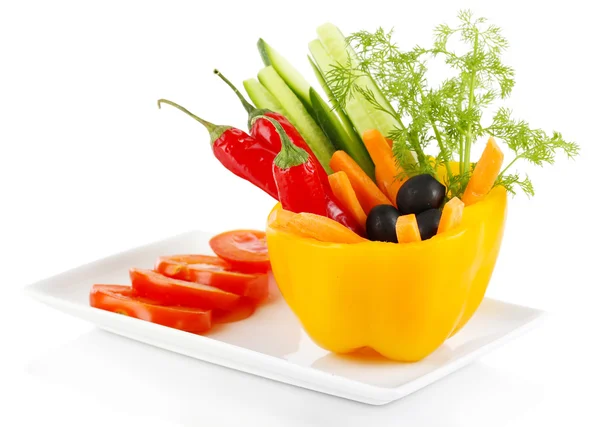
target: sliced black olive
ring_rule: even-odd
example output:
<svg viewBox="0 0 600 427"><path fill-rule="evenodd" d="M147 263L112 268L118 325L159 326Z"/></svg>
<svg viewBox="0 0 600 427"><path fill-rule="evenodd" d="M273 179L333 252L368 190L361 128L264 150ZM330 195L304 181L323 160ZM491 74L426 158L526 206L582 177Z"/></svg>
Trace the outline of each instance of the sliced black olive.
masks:
<svg viewBox="0 0 600 427"><path fill-rule="evenodd" d="M398 209L402 215L409 214L413 214L417 215L429 209L440 208L444 199L446 191L446 187L430 175L426 174L422 174L409 178L401 187L397 194L396 200Z"/></svg>
<svg viewBox="0 0 600 427"><path fill-rule="evenodd" d="M366 225L367 236L370 240L377 241L398 243L396 232L396 222L400 214L396 208L390 205L377 205L371 209L367 218Z"/></svg>
<svg viewBox="0 0 600 427"><path fill-rule="evenodd" d="M436 235L438 228L441 216L441 211L438 209L430 209L421 213L416 216L418 226L420 234L422 240L426 240Z"/></svg>

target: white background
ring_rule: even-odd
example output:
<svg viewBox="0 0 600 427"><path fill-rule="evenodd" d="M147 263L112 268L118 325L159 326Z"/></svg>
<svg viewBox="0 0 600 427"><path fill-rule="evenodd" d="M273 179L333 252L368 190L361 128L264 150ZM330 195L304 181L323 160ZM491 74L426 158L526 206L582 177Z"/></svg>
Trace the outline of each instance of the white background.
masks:
<svg viewBox="0 0 600 427"><path fill-rule="evenodd" d="M533 2L515 1L479 2L467 1L413 2L359 1L243 2L215 1L54 1L1 2L0 11L0 219L0 253L3 264L0 363L3 425L119 426L136 425L156 426L233 425L242 417L244 425L300 425L527 426L556 421L571 425L597 425L598 340L599 232L597 160L600 156L598 133L597 15L590 1ZM21 290L25 284L115 252L192 229L215 231L246 227L261 228L273 200L229 173L212 157L207 134L200 125L169 106L158 111L155 100L167 96L215 123L245 126L245 113L230 91L211 73L216 65L236 83L255 75L262 65L254 43L263 36L315 83L304 55L318 25L331 20L346 32L395 26L401 47L430 43L432 27L451 18L465 6L502 27L512 46L504 58L517 70L517 84L510 102L516 114L549 131L555 128L583 147L577 162L560 159L555 166L542 169L520 168L530 173L538 192L531 201L521 195L511 201L504 244L488 296L547 310L551 314L544 326L438 383L387 407L370 407L274 383L170 354L96 331L89 325L25 299Z"/></svg>

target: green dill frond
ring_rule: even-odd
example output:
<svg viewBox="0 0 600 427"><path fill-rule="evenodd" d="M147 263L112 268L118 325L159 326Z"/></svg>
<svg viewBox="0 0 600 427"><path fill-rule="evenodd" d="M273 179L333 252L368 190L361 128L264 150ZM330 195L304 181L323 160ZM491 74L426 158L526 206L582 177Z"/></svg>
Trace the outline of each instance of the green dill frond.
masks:
<svg viewBox="0 0 600 427"><path fill-rule="evenodd" d="M439 168L446 168L445 183L448 189L448 197L462 196L472 174L471 145L483 137L490 135L505 143L514 155L497 180L496 185L504 185L513 195L519 188L529 197L535 193L529 177L520 177L517 173L507 174L507 170L516 162L521 159L537 165L552 164L557 154L562 153L571 159L579 153L579 145L565 140L559 132L547 134L540 129L532 129L527 122L512 118L510 109L503 107L499 109L490 123L482 123L484 112L497 102L509 97L515 85L514 69L502 61L502 56L509 45L500 28L468 10L458 12L457 21L452 25L444 23L435 28L432 46L428 48L417 46L404 52L394 41L394 32L378 28L374 32L362 31L351 34L346 40L357 55L350 55L346 64L336 64L326 75L326 80L342 109L353 96L360 96L377 110L392 115L399 125L388 135L393 141L393 152L397 164L402 170L400 179L424 173L436 176ZM450 73L441 84L434 86L429 83L428 62L434 58L442 58ZM372 78L389 104L381 105L379 94L356 83L363 77ZM462 48L455 50L450 49L456 40L462 44ZM449 166L452 161L458 162L459 172ZM417 155L416 164L410 152Z"/></svg>
<svg viewBox="0 0 600 427"><path fill-rule="evenodd" d="M495 185L499 185L505 187L507 191L514 195L516 194L516 187L520 188L529 198L535 195L534 189L532 183L527 175L522 179L516 174L506 174L498 177Z"/></svg>
<svg viewBox="0 0 600 427"><path fill-rule="evenodd" d="M554 164L556 153L561 152L569 158L573 158L579 154L579 147L576 143L567 141L563 138L562 134L556 131L549 135L541 129L532 129L529 124L523 120L517 120L512 117L512 111L507 108L503 107L498 110L493 119L492 124L485 130L490 134L502 140L514 154L514 158L503 171L502 174L520 158L541 167L545 164Z"/></svg>

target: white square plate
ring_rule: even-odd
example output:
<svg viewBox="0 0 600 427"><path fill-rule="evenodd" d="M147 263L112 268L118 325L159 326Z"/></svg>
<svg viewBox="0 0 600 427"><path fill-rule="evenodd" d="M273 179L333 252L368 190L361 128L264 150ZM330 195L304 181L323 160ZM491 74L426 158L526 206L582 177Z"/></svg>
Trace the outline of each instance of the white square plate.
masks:
<svg viewBox="0 0 600 427"><path fill-rule="evenodd" d="M410 364L397 363L375 356L363 357L334 355L316 346L304 332L299 323L280 295L272 279L270 299L249 318L239 322L216 326L205 336L196 335L90 307L88 296L93 283L129 284L128 271L130 267L151 268L156 256L180 253L211 253L208 243L209 235L194 231L122 253L94 262L28 286L27 290L33 297L58 309L94 323L101 328L120 335L195 358L274 380L365 403L377 405L385 404L401 398L463 367L477 358L527 330L542 317L543 312L486 298L475 315L464 329L423 361Z"/></svg>

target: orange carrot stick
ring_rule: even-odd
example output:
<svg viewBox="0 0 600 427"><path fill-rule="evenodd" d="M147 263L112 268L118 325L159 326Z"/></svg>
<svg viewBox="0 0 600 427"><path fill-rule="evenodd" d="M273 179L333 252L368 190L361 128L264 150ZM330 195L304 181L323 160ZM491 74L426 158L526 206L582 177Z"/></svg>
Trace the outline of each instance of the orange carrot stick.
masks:
<svg viewBox="0 0 600 427"><path fill-rule="evenodd" d="M295 214L294 212L281 208L273 210L273 211L269 216L267 222L269 226L279 228L285 228L285 227L289 221Z"/></svg>
<svg viewBox="0 0 600 427"><path fill-rule="evenodd" d="M286 230L300 236L313 238L320 241L335 243L357 243L366 242L367 240L361 237L346 227L337 222L326 217L310 213L300 213L293 216L286 225Z"/></svg>
<svg viewBox="0 0 600 427"><path fill-rule="evenodd" d="M496 143L493 137L490 137L482 155L474 170L472 175L468 183L462 199L466 206L473 204L483 199L493 186L500 171L504 156L498 145Z"/></svg>
<svg viewBox="0 0 600 427"><path fill-rule="evenodd" d="M375 173L376 183L379 189L387 196L387 189L385 188L383 176L382 178L381 173L381 169L375 168ZM393 203L395 207L397 207L395 203Z"/></svg>
<svg viewBox="0 0 600 427"><path fill-rule="evenodd" d="M397 168L390 144L378 130L372 130L368 130L363 133L363 141L375 165L376 177L377 183L379 188L385 188L385 193L394 205L398 191L403 182L396 178L403 171Z"/></svg>
<svg viewBox="0 0 600 427"><path fill-rule="evenodd" d="M347 211L353 216L357 223L361 226L363 231L365 230L366 219L367 217L359 201L347 175L344 171L340 171L327 176L334 195Z"/></svg>
<svg viewBox="0 0 600 427"><path fill-rule="evenodd" d="M390 201L386 196L376 185L360 167L346 152L339 150L334 153L330 161L330 166L335 172L344 171L347 175L362 207L367 215L373 207L382 204L392 205Z"/></svg>
<svg viewBox="0 0 600 427"><path fill-rule="evenodd" d="M439 234L449 230L459 225L462 219L463 212L464 208L464 203L459 198L455 197L447 202L443 209L440 221L438 228L437 234Z"/></svg>
<svg viewBox="0 0 600 427"><path fill-rule="evenodd" d="M398 243L408 243L421 241L421 238L416 217L414 214L399 216L396 223L396 232Z"/></svg>

